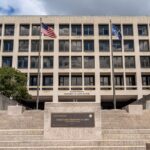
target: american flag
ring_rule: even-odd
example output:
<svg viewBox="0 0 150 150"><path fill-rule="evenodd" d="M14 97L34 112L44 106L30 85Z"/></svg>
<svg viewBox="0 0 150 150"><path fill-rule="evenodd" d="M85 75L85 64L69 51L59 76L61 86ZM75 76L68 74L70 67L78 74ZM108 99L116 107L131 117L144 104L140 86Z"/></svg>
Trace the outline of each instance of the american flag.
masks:
<svg viewBox="0 0 150 150"><path fill-rule="evenodd" d="M43 34L52 38L56 38L57 37L53 29L46 24L42 23L41 26L41 31Z"/></svg>

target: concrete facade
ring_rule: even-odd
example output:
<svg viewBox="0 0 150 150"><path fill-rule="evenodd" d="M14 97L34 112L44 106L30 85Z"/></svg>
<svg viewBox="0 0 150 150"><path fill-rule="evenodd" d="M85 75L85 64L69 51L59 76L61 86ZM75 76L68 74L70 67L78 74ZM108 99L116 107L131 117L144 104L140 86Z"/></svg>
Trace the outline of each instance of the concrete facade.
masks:
<svg viewBox="0 0 150 150"><path fill-rule="evenodd" d="M122 41L122 46L121 51L114 52L114 56L121 56L122 58L123 64L122 68L115 68L115 74L123 75L123 85L119 86L116 86L116 93L118 101L126 101L132 99L137 99L141 98L145 95L149 94L150 89L150 85L142 85L142 80L141 76L144 74L150 76L150 68L141 68L140 61L140 56L150 56L150 51L141 52L139 46L139 40L148 40L149 42L150 36L149 32L150 30L150 17L94 17L84 16L80 17L60 16L42 16L43 23L53 24L56 35L57 33L57 37L54 41L54 48L53 52L43 52L43 42L41 48L41 65L43 62L43 56L53 56L53 68L44 69L42 65L40 71L41 75L40 82L40 100L47 101L52 101L56 103L65 101L78 102L80 101L85 102L89 101L99 103L102 101L112 101L113 97L112 96L112 79L111 72L112 74L111 65L111 47L109 43L109 52L99 52L99 40L108 40L111 44L110 30L110 18L113 24L119 24L121 28L122 36L123 34L123 25L129 24L133 25L133 36L123 36ZM18 69L27 74L28 79L27 82L27 86L29 93L36 97L37 92L35 90L37 86L30 86L30 74L37 75L37 69L30 68L30 62L31 64L30 56L38 56L38 52L31 52L31 40L39 40L39 36L32 36L32 24L40 24L40 16L17 16L9 17L1 16L0 20L2 27L2 33L0 37L1 42L0 61L0 68L2 65L2 56L12 56L12 67L17 68L18 64L18 56L28 56L28 67L24 69ZM83 47L81 52L72 52L70 43L68 52L59 52L59 40L69 40L69 44L72 40L81 40L84 46L84 40L94 40L94 52L85 52ZM71 56L82 56L82 68L71 68ZM99 63L99 56L110 56L110 68L100 68ZM67 36L59 36L59 24L68 24L70 27L70 34ZM29 48L28 52L18 52L18 48L19 40L29 40ZM84 56L94 56L95 68L84 68ZM63 69L59 68L59 56L69 56L69 68ZM71 24L80 24L82 29L82 34L78 36L71 36ZM76 75L82 75L82 85L73 87L71 84L71 74ZM4 45L3 40L14 40L13 51L11 52L3 52L3 47ZM125 68L125 56L135 56L135 68ZM84 36L83 31L83 26L87 24L92 24L94 28L94 35L88 36ZM109 25L109 36L99 36L99 24L105 24ZM53 86L42 86L43 80L42 75L53 75ZM5 29L5 25L6 25L13 24L15 25L14 36L4 36ZM129 52L125 51L124 40L134 40L134 52ZM20 36L19 32L21 24L29 24L29 36ZM62 75L66 75L66 73L69 77L69 86L59 86L59 76ZM100 80L100 75L110 75L111 85L105 86L101 85ZM88 86L84 84L84 75L94 75L95 84ZM147 25L148 31L148 35L144 36L138 36L138 25L142 25ZM126 84L126 75L135 75L135 80L136 84L131 86ZM42 35L42 40L49 40L50 38ZM118 39L113 35L113 41Z"/></svg>

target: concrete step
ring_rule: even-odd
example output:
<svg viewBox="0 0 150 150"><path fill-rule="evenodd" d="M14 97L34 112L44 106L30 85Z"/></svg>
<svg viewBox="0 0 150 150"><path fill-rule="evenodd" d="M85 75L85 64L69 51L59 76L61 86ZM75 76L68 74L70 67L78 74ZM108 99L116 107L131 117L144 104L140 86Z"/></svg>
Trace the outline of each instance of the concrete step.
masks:
<svg viewBox="0 0 150 150"><path fill-rule="evenodd" d="M145 146L147 142L148 141L57 141L41 140L33 140L35 141L31 140L32 141L27 140L29 141L6 141L0 142L0 147L29 147L27 146L32 147L36 147L34 146L38 147L57 146L80 146L84 147L84 146L86 147L91 146L95 147L93 146L127 146L125 145L130 146Z"/></svg>

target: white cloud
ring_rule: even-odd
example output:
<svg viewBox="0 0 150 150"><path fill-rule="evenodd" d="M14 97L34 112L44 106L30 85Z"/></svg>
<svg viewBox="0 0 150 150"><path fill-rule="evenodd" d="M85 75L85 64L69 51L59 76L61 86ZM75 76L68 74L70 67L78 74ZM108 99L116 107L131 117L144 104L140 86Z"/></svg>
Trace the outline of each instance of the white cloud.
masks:
<svg viewBox="0 0 150 150"><path fill-rule="evenodd" d="M13 15L47 15L46 11L43 5L43 1L41 0L0 0L0 8L2 8L6 10L10 7L14 8L15 12L14 11ZM7 13L7 11L1 11L2 9L0 11L1 16L2 15L9 15L11 14Z"/></svg>

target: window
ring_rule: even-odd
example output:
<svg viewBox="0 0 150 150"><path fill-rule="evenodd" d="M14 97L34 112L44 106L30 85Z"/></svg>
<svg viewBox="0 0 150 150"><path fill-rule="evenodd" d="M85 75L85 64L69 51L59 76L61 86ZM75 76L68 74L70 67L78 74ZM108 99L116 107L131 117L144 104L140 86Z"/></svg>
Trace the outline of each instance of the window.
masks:
<svg viewBox="0 0 150 150"><path fill-rule="evenodd" d="M44 56L43 59L43 68L53 68L53 56Z"/></svg>
<svg viewBox="0 0 150 150"><path fill-rule="evenodd" d="M26 24L21 24L20 27L20 36L28 36L29 34L30 25Z"/></svg>
<svg viewBox="0 0 150 150"><path fill-rule="evenodd" d="M10 25L6 24L5 27L5 35L8 36L13 36L14 34L14 27L16 27L12 24L8 24Z"/></svg>
<svg viewBox="0 0 150 150"><path fill-rule="evenodd" d="M84 51L87 52L93 52L94 50L94 40L84 40Z"/></svg>
<svg viewBox="0 0 150 150"><path fill-rule="evenodd" d="M80 56L72 56L71 59L71 64L72 68L82 68L82 57Z"/></svg>
<svg viewBox="0 0 150 150"><path fill-rule="evenodd" d="M29 48L29 40L19 40L19 51L22 52L28 52Z"/></svg>
<svg viewBox="0 0 150 150"><path fill-rule="evenodd" d="M150 86L150 75L142 75L142 85L145 86Z"/></svg>
<svg viewBox="0 0 150 150"><path fill-rule="evenodd" d="M133 56L125 56L125 67L128 68L135 68L135 57Z"/></svg>
<svg viewBox="0 0 150 150"><path fill-rule="evenodd" d="M38 80L38 75L30 75L30 86L37 86Z"/></svg>
<svg viewBox="0 0 150 150"><path fill-rule="evenodd" d="M135 76L135 75L126 75L126 85L129 86L135 86L136 85Z"/></svg>
<svg viewBox="0 0 150 150"><path fill-rule="evenodd" d="M108 56L100 56L100 68L110 68L110 57Z"/></svg>
<svg viewBox="0 0 150 150"><path fill-rule="evenodd" d="M18 68L23 68L21 69L28 68L28 56L18 56Z"/></svg>
<svg viewBox="0 0 150 150"><path fill-rule="evenodd" d="M0 37L2 34L2 24L0 24Z"/></svg>
<svg viewBox="0 0 150 150"><path fill-rule="evenodd" d="M81 86L82 84L82 76L80 75L72 75L71 78L71 85L74 86Z"/></svg>
<svg viewBox="0 0 150 150"><path fill-rule="evenodd" d="M32 35L35 36L39 36L40 34L40 25L39 24L36 24L32 25Z"/></svg>
<svg viewBox="0 0 150 150"><path fill-rule="evenodd" d="M101 24L100 26L99 24L99 35L103 35L108 36L109 34L109 25L105 24Z"/></svg>
<svg viewBox="0 0 150 150"><path fill-rule="evenodd" d="M94 75L85 75L84 78L84 85L87 86L94 86L95 84L95 80Z"/></svg>
<svg viewBox="0 0 150 150"><path fill-rule="evenodd" d="M4 41L3 46L3 51L6 52L12 52L13 50L13 40L4 40L3 43Z"/></svg>
<svg viewBox="0 0 150 150"><path fill-rule="evenodd" d="M110 86L111 84L110 85L111 81L110 75L101 75L100 78L100 85L103 86Z"/></svg>
<svg viewBox="0 0 150 150"><path fill-rule="evenodd" d="M69 56L59 56L59 68L69 68Z"/></svg>
<svg viewBox="0 0 150 150"><path fill-rule="evenodd" d="M113 40L113 51L121 51L122 49L122 47L121 40Z"/></svg>
<svg viewBox="0 0 150 150"><path fill-rule="evenodd" d="M94 35L94 26L91 24L88 24L84 25L84 35L89 36L90 35Z"/></svg>
<svg viewBox="0 0 150 150"><path fill-rule="evenodd" d="M140 59L141 64L141 68L150 68L150 56L141 56Z"/></svg>
<svg viewBox="0 0 150 150"><path fill-rule="evenodd" d="M95 68L95 63L94 56L84 56L84 68Z"/></svg>
<svg viewBox="0 0 150 150"><path fill-rule="evenodd" d="M68 86L69 84L69 75L60 75L59 78L59 86Z"/></svg>
<svg viewBox="0 0 150 150"><path fill-rule="evenodd" d="M40 41L38 40L32 40L31 43L31 51L34 52L38 52L40 49Z"/></svg>
<svg viewBox="0 0 150 150"><path fill-rule="evenodd" d="M12 56L3 56L2 59L2 67L12 67Z"/></svg>
<svg viewBox="0 0 150 150"><path fill-rule="evenodd" d="M59 35L62 36L69 36L69 24L60 24L59 27Z"/></svg>
<svg viewBox="0 0 150 150"><path fill-rule="evenodd" d="M122 57L120 56L114 56L113 58L113 62L114 68L122 68L123 66Z"/></svg>
<svg viewBox="0 0 150 150"><path fill-rule="evenodd" d="M72 40L71 43L71 50L74 52L81 52L82 50L82 41L80 40Z"/></svg>
<svg viewBox="0 0 150 150"><path fill-rule="evenodd" d="M115 75L115 84L116 86L120 86L124 85L123 79L123 75Z"/></svg>
<svg viewBox="0 0 150 150"><path fill-rule="evenodd" d="M138 25L138 32L139 36L147 36L148 34L148 26L145 24L141 25Z"/></svg>
<svg viewBox="0 0 150 150"><path fill-rule="evenodd" d="M134 41L132 40L124 40L124 50L127 51L134 51Z"/></svg>
<svg viewBox="0 0 150 150"><path fill-rule="evenodd" d="M53 86L53 76L51 75L43 75L43 86Z"/></svg>
<svg viewBox="0 0 150 150"><path fill-rule="evenodd" d="M31 56L31 62L30 67L33 68L38 68L38 58L40 57L36 56Z"/></svg>
<svg viewBox="0 0 150 150"><path fill-rule="evenodd" d="M131 24L125 24L127 25L123 25L123 35L126 36L132 36L133 34L133 25Z"/></svg>
<svg viewBox="0 0 150 150"><path fill-rule="evenodd" d="M71 26L72 28L71 32L72 30L72 36L78 36L82 35L82 29L80 24L74 24Z"/></svg>
<svg viewBox="0 0 150 150"><path fill-rule="evenodd" d="M119 30L121 34L121 28L120 24L112 24L112 28L113 26L118 32ZM112 31L112 35L115 36L116 36L114 31L113 33Z"/></svg>
<svg viewBox="0 0 150 150"><path fill-rule="evenodd" d="M100 40L99 43L99 51L105 51L103 52L109 51L110 47L109 49L109 40Z"/></svg>
<svg viewBox="0 0 150 150"><path fill-rule="evenodd" d="M139 40L139 45L140 51L149 51L149 41L147 40Z"/></svg>
<svg viewBox="0 0 150 150"><path fill-rule="evenodd" d="M54 40L44 40L44 52L50 52L54 51Z"/></svg>
<svg viewBox="0 0 150 150"><path fill-rule="evenodd" d="M59 51L62 52L68 52L69 50L69 40L59 40Z"/></svg>

